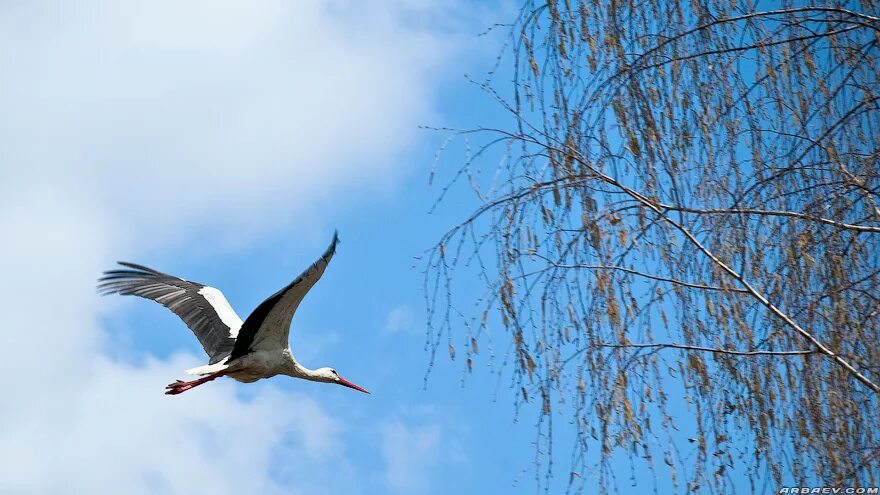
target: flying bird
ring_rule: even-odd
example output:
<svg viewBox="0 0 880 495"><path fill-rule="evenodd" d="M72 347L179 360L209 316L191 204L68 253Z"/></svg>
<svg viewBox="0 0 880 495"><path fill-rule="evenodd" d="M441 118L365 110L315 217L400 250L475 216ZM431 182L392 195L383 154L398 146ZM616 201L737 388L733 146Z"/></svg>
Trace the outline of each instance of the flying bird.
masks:
<svg viewBox="0 0 880 495"><path fill-rule="evenodd" d="M195 335L209 357L209 364L187 370L186 374L202 376L192 381L177 380L166 387L166 395L176 395L223 376L228 376L240 382L249 383L280 374L312 381L338 384L366 393L365 389L341 377L335 369L325 367L313 370L306 368L295 359L288 342L292 318L302 299L321 277L335 252L339 237L335 232L332 242L322 256L292 282L265 300L242 322L219 289L175 277L134 263L119 262L125 269L107 270L98 281L98 294L134 295L158 302L179 316Z"/></svg>

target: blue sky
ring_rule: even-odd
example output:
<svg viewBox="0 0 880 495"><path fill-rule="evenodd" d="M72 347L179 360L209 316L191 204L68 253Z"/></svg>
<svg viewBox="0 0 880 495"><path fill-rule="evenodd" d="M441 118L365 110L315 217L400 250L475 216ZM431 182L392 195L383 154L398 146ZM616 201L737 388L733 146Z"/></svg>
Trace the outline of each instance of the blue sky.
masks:
<svg viewBox="0 0 880 495"><path fill-rule="evenodd" d="M0 314L0 345L10 351L0 362L0 382L10 399L1 403L0 456L0 493L257 493L440 494L535 493L535 413L525 409L516 422L508 384L479 359L462 387L463 365L440 352L426 387L425 317L421 268L415 259L473 207L471 194L453 194L434 215L427 212L441 190L426 183L434 155L447 135L418 126L471 127L505 120L498 107L463 76L481 77L494 65L503 32L476 35L515 14L515 5L433 0L396 0L389 2L82 2L5 2L0 7L0 185L0 260L6 280L0 291L8 309ZM295 277L324 250L336 228L342 241L331 266L297 312L291 335L295 355L308 367L331 366L374 393L368 397L344 388L279 378L246 385L223 379L174 398L163 395L163 386L206 360L194 338L176 317L159 305L140 299L95 296L94 280L117 260L133 261L220 288L242 317L269 295ZM567 482L564 417L557 450L558 480ZM438 165L450 169L465 152L458 142ZM618 484L624 493L629 486L629 464L621 461Z"/></svg>
<svg viewBox="0 0 880 495"><path fill-rule="evenodd" d="M533 493L533 421L527 414L514 424L512 402L503 380L479 367L462 388L462 366L441 356L424 388L427 362L421 276L413 260L468 208L454 203L437 215L426 214L439 189L427 186L427 171L444 135L418 129L419 125L472 125L499 117L493 104L462 77L466 73L481 75L493 64L499 39L475 35L504 17L505 7L455 2L402 0L365 5L359 2L292 2L231 3L7 2L0 7L0 154L0 220L4 310L0 343L9 351L0 368L6 399L0 406L1 493L450 493ZM163 396L164 385L205 360L194 338L175 317L156 304L131 298L97 298L94 279L117 259L130 260L220 288L243 317L265 297L288 282L321 253L336 228L343 242L327 273L299 309L292 332L292 348L307 367L331 366L374 393L368 397L346 389L280 378L245 386L225 379L178 397Z"/></svg>

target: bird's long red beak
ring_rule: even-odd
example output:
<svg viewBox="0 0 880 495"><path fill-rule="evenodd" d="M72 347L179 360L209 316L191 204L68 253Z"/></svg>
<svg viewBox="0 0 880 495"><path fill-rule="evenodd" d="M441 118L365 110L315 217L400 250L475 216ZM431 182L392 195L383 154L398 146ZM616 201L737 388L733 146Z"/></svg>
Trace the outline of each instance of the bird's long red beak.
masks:
<svg viewBox="0 0 880 495"><path fill-rule="evenodd" d="M363 388L341 377L339 377L337 383L344 386L357 390L364 393L370 394L370 392Z"/></svg>

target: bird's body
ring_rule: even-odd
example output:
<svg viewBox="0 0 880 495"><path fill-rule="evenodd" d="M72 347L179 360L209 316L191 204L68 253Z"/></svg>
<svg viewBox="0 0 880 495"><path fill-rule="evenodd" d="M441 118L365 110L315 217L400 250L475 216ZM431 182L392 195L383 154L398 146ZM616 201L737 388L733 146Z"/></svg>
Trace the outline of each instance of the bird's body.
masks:
<svg viewBox="0 0 880 495"><path fill-rule="evenodd" d="M158 302L178 315L195 334L209 357L209 364L188 370L187 373L203 377L189 382L179 380L167 386L166 394L175 395L222 376L228 376L240 382L248 383L278 375L283 375L319 382L340 384L364 392L368 391L342 378L331 368L308 369L297 362L288 343L289 330L293 315L306 293L319 280L335 252L338 239L335 234L331 244L322 256L290 284L266 299L243 322L218 289L178 278L140 265L120 262L127 269L106 271L99 281L98 289L101 294L115 293L140 296Z"/></svg>
<svg viewBox="0 0 880 495"><path fill-rule="evenodd" d="M227 375L238 381L245 383L251 383L263 378L267 378L281 374L285 374L293 376L295 361L289 349L279 351L257 351L246 355L237 360L235 369L228 371Z"/></svg>

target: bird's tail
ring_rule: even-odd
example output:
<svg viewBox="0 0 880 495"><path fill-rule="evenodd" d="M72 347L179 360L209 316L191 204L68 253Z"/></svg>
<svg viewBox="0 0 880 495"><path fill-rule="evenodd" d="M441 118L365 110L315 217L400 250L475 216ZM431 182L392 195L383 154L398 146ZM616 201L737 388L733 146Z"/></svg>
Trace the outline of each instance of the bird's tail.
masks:
<svg viewBox="0 0 880 495"><path fill-rule="evenodd" d="M219 363L211 364L193 368L186 370L185 373L191 375L206 375L218 372L227 369L228 365L224 362Z"/></svg>

